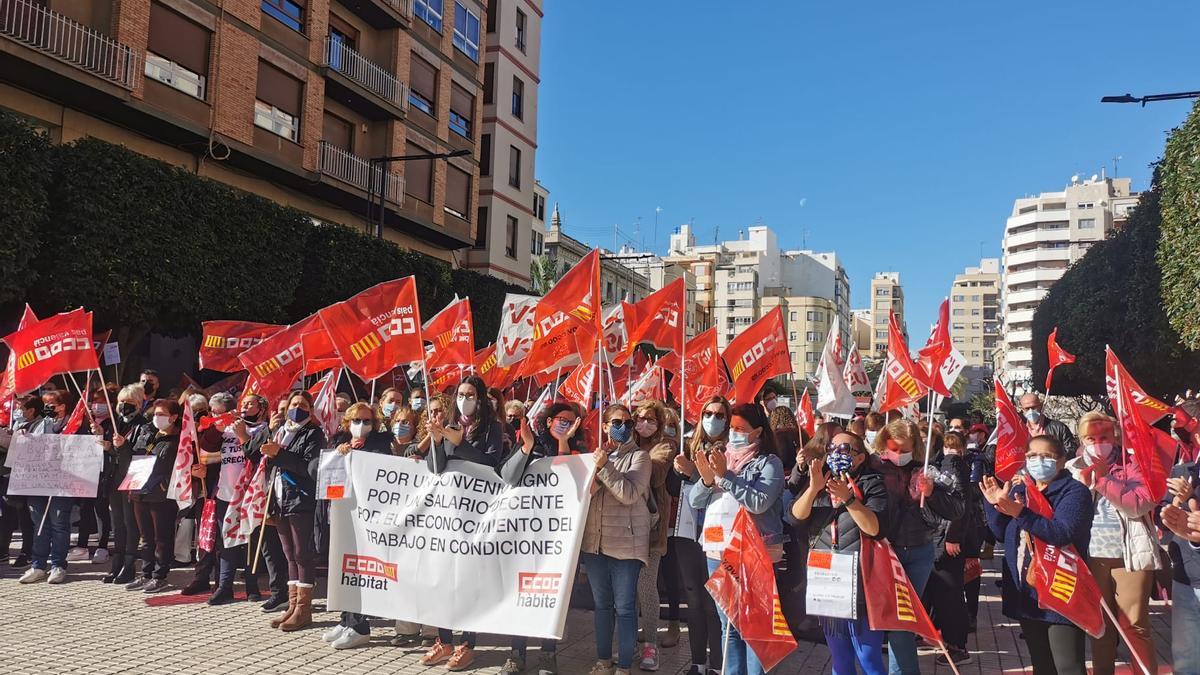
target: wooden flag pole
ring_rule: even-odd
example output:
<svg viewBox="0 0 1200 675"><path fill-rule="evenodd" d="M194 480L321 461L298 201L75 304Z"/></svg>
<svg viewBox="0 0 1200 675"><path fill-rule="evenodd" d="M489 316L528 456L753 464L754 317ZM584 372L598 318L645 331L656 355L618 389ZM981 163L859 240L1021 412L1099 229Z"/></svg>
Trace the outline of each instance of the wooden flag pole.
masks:
<svg viewBox="0 0 1200 675"><path fill-rule="evenodd" d="M938 640L937 646L942 653L944 655L949 666L955 675L961 675L953 659L949 653L944 641Z"/></svg>
<svg viewBox="0 0 1200 675"><path fill-rule="evenodd" d="M85 411L93 426L97 424L94 416L91 411L86 395L83 390L81 390L72 373L68 373L65 375L69 378L69 382L74 385L75 389L80 395L80 399L84 406ZM90 388L90 371L88 371L88 378L85 382L85 388ZM110 410L110 415L113 413Z"/></svg>
<svg viewBox="0 0 1200 675"><path fill-rule="evenodd" d="M251 570L252 575L257 574L257 569L262 550L266 527L268 527L268 513L275 480L278 468L273 466L266 485L267 495L266 501L264 506L262 522L260 526L260 533L257 545L255 549L254 557ZM268 458L264 456L261 461L266 461Z"/></svg>
<svg viewBox="0 0 1200 675"><path fill-rule="evenodd" d="M923 474L928 479L929 460L930 458L933 432L933 410L935 401L938 396L934 390L930 388L927 400L928 414L928 429L925 435L925 456ZM923 509L925 505L925 496L922 491L920 505Z"/></svg>
<svg viewBox="0 0 1200 675"><path fill-rule="evenodd" d="M685 332L681 345L680 362L680 399L679 403L680 407L680 421L677 432L679 439L679 455L686 456L685 449L684 430L686 426L686 407L688 399L686 391L686 372L687 368L686 351L686 345L687 341ZM701 419L696 422L700 423Z"/></svg>

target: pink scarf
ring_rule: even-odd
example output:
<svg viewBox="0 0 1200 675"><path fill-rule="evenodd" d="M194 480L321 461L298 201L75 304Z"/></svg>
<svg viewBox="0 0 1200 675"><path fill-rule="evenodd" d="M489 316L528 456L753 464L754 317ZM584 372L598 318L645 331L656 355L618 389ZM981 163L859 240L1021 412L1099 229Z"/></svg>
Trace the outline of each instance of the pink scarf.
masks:
<svg viewBox="0 0 1200 675"><path fill-rule="evenodd" d="M744 466L757 455L759 445L758 441L740 448L735 448L727 445L725 451L728 469L735 474L739 473Z"/></svg>

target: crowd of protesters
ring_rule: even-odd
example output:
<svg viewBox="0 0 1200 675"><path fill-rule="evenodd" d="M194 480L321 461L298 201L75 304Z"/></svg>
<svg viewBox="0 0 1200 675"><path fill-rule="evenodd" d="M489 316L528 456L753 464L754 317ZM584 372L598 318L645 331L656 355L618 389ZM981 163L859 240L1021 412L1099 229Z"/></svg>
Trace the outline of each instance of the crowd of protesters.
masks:
<svg viewBox="0 0 1200 675"><path fill-rule="evenodd" d="M318 573L329 546L329 504L315 498L318 457L322 449L389 454L424 460L432 472L452 471L463 462L487 466L512 486L542 457L591 453L596 479L582 536L580 563L593 596L596 661L592 675L658 670L661 650L675 648L686 625L692 675L763 673L759 660L704 587L727 545L734 515L744 508L758 529L774 566L784 615L797 638L827 643L835 674L910 675L920 672L918 652L927 646L913 634L872 630L859 588L857 619L808 616L805 606L806 560L810 552L856 553L865 539L888 540L946 643L940 662L968 663L978 619L983 560L1002 548L1001 585L1004 615L1018 622L1035 673L1087 673L1088 636L1064 617L1041 607L1028 574L1030 536L1055 546L1073 545L1084 557L1107 603L1129 619L1128 640L1157 672L1148 601L1157 593L1171 594L1174 673L1200 673L1200 508L1196 461L1200 403L1185 400L1166 421L1179 444L1167 501L1155 504L1122 442L1119 424L1101 412L1088 413L1072 428L1047 416L1036 393L1017 401L1030 435L1023 471L1054 509L1052 518L1028 510L1027 483L995 481L992 431L978 415L932 422L870 412L842 421L820 419L810 435L768 387L756 401L733 404L718 395L703 405L697 425L681 423L677 407L663 401L607 405L600 413L602 442L595 448L582 440L586 411L559 399L529 417L531 401L511 400L473 375L448 392L386 389L372 402L338 394L339 431L328 439L315 419L313 397L301 390L275 401L226 393L165 392L155 371L144 371L135 383L86 391L91 422L75 432L102 436L104 464L97 495L88 499L4 496L0 521L0 553L25 584L66 582L72 562L109 566L99 581L143 593L177 592L218 606L244 599L259 603L273 629L296 632L311 626ZM166 492L180 439L184 399L200 428L193 476L222 519L245 463L272 467L269 523L247 545L194 552L189 524L201 517L200 506L181 512ZM449 627L396 622L393 646L424 646L421 664L461 671L474 668L476 635ZM15 400L11 424L13 434L59 434L77 402L67 391L49 390ZM557 673L556 640L540 640L536 659L529 658L528 637L514 635L502 673ZM347 612L321 636L337 650L369 645L374 618ZM1089 641L1093 673L1112 673L1118 657L1118 634L1111 625L1102 638ZM118 490L134 458L155 457L148 479L137 490ZM195 563L188 582L180 588L169 585L171 569ZM235 420L222 429L205 423L220 415ZM21 547L8 557L15 532Z"/></svg>

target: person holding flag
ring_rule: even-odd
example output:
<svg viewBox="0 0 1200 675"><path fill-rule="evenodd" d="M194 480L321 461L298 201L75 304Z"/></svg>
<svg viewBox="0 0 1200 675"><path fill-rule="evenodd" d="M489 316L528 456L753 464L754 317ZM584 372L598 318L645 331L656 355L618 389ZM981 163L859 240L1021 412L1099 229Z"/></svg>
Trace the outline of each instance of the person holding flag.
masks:
<svg viewBox="0 0 1200 675"><path fill-rule="evenodd" d="M772 563L781 562L783 552L783 495L785 480L782 464L776 452L764 405L756 403L743 403L732 408L728 443L724 448L696 454L694 461L701 480L692 489L689 499L694 508L703 509L703 544L710 574L719 568L722 554L732 539L734 520L742 508L749 513L762 539ZM725 632L724 672L729 675L760 675L765 672L758 657L726 615L720 611Z"/></svg>
<svg viewBox="0 0 1200 675"><path fill-rule="evenodd" d="M158 593L168 589L167 577L174 561L174 545L175 521L179 508L176 500L167 495L179 445L183 411L181 404L175 400L159 399L147 408L152 424L136 429L132 437L114 433L113 442L119 453L128 453L131 457L154 456L153 468L141 489L130 492L129 497L142 542L139 552L143 564L141 577L125 585L126 590L141 590L147 593Z"/></svg>
<svg viewBox="0 0 1200 675"><path fill-rule="evenodd" d="M270 595L260 607L264 613L286 611L289 605L289 589L286 562L276 527L267 527L265 523L243 522L243 512L255 477L261 467L265 478L265 468L255 461L250 451L266 442L270 434L269 404L263 396L247 392L241 396L237 417L231 427L238 440L245 462L239 481L239 489L235 492L227 513L236 512L237 516L228 526L222 521L222 538L238 546L253 547L261 540L261 557L267 568ZM245 557L247 564L245 573L248 598L250 589L258 587L257 563L259 551L252 548ZM224 564L222 574L233 574L236 568L226 569ZM251 530L243 533L242 528ZM237 532L233 531L235 523Z"/></svg>
<svg viewBox="0 0 1200 675"><path fill-rule="evenodd" d="M981 484L989 527L997 539L1002 542L1005 556L1001 582L1003 614L1019 622L1030 654L1034 675L1088 675L1085 660L1085 633L1068 618L1041 606L1032 574L1033 552L1030 536L1058 549L1073 545L1081 555L1085 555L1090 541L1093 510L1089 489L1066 472L1067 453L1062 441L1053 436L1043 435L1032 438L1026 449L1024 466L1036 489L1054 511L1050 519L1025 506L1030 502L1025 484L1002 483L992 476L985 476Z"/></svg>
<svg viewBox="0 0 1200 675"><path fill-rule="evenodd" d="M807 526L809 532L819 532L810 551L815 561L839 555L852 555L861 551L863 536L881 540L887 532L889 497L882 475L871 466L870 456L862 440L854 434L842 431L832 438L824 458L810 459L807 472L811 477L807 487L792 505L788 521ZM819 620L831 653L833 675L854 675L860 667L865 675L885 675L887 671L881 654L886 632L871 629L868 623L864 585L858 567L853 565L857 588L853 610L853 618L821 616Z"/></svg>
<svg viewBox="0 0 1200 675"><path fill-rule="evenodd" d="M53 584L63 583L66 579L67 556L70 542L70 521L73 504L71 499L59 498L56 502L53 498L45 496L29 496L24 498L29 510L32 524L38 529L30 536L31 567L18 579L21 584L36 583L45 580ZM13 416L13 434L45 435L55 433L55 420L45 414L45 404L43 398L36 395L28 395L17 400Z"/></svg>

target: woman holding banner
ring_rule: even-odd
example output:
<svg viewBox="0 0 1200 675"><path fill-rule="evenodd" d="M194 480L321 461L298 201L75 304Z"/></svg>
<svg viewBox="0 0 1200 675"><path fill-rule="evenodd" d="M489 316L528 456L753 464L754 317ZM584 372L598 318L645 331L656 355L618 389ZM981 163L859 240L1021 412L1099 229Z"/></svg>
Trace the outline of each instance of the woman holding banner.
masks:
<svg viewBox="0 0 1200 675"><path fill-rule="evenodd" d="M45 580L52 584L60 584L66 580L67 557L70 540L70 522L73 499L60 497L56 502L52 497L31 495L24 498L30 513L31 523L37 528L30 538L32 566L18 579L21 584L36 583ZM15 434L43 435L57 433L56 421L46 413L44 400L35 394L16 399L13 428Z"/></svg>
<svg viewBox="0 0 1200 675"><path fill-rule="evenodd" d="M700 543L703 510L696 510L687 498L700 477L693 458L723 448L728 438L728 422L731 416L731 406L724 397L714 396L705 403L701 413L701 422L684 454L677 455L673 462L674 470L668 478L668 489L678 500L673 534L668 539L668 548L674 547L679 576L686 592L688 635L692 666L686 675L704 675L710 671L720 671L722 662L722 628L715 603L705 586L709 576L705 554Z"/></svg>
<svg viewBox="0 0 1200 675"><path fill-rule="evenodd" d="M649 503L652 514L652 527L650 533L650 549L646 565L639 576L638 591L642 640L639 669L646 671L655 671L659 668L658 633L660 614L660 597L658 588L659 572L663 556L666 552L669 517L664 511L671 501L666 482L676 452L675 447L663 434L667 424L666 407L658 400L648 400L639 404L634 414L636 435L639 448L649 453L651 461L651 475Z"/></svg>
<svg viewBox="0 0 1200 675"><path fill-rule="evenodd" d="M142 590L147 593L162 592L168 588L167 577L174 560L175 519L178 512L178 503L166 495L176 458L183 411L181 404L172 399L160 399L148 408L152 424L136 430L134 436L114 435L113 442L120 452L127 452L133 457L154 456L153 468L141 489L130 491L129 497L141 536L142 544L139 553L143 562L142 577L124 585L127 590Z"/></svg>
<svg viewBox="0 0 1200 675"><path fill-rule="evenodd" d="M690 500L693 507L703 509L704 547L710 575L719 566L722 553L731 540L734 520L739 510L744 508L751 516L760 533L773 563L781 562L783 550L782 494L785 486L785 477L781 461L777 455L765 407L753 404L739 404L731 410L729 439L725 448L696 454L694 461L701 480L691 490ZM764 670L756 655L721 610L720 614L725 634L724 672L730 675L762 675Z"/></svg>
<svg viewBox="0 0 1200 675"><path fill-rule="evenodd" d="M989 527L997 539L1003 542L1005 556L1001 586L1004 615L1019 621L1030 654L1034 675L1086 675L1085 656L1085 633L1062 615L1039 607L1037 591L1028 581L1032 550L1029 537L1036 538L1052 546L1061 547L1072 545L1082 554L1088 550L1092 523L1092 500L1088 489L1064 470L1067 460L1065 446L1056 438L1042 434L1031 440L1025 454L1025 470L1035 483L1037 489L1053 509L1053 518L1046 518L1023 506L1028 502L1024 485L1001 484L993 477L985 476L981 484Z"/></svg>
<svg viewBox="0 0 1200 675"><path fill-rule="evenodd" d="M863 536L879 540L886 533L888 494L882 476L870 465L868 449L857 435L842 432L834 435L823 458L810 459L807 473L812 477L805 490L792 505L789 519L807 526L807 532L819 532L812 546L812 555L824 557L852 556L861 551ZM833 610L817 608L810 609L835 615L820 616L819 620L831 653L833 675L855 675L859 666L866 675L884 675L887 671L882 658L882 646L886 632L871 629L868 622L863 581L856 558L849 567L857 581L856 602Z"/></svg>

